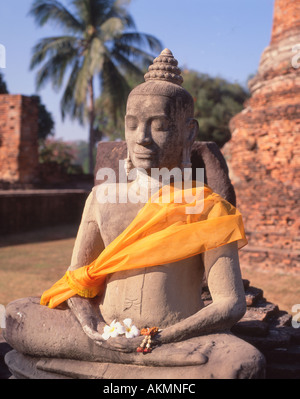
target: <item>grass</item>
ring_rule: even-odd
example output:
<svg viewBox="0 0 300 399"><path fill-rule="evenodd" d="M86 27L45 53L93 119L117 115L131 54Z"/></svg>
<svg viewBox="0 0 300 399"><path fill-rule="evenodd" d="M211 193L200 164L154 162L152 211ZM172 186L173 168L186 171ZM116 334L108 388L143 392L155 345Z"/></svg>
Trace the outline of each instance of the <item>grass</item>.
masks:
<svg viewBox="0 0 300 399"><path fill-rule="evenodd" d="M0 304L7 305L9 302L19 298L31 296L39 296L54 283L63 276L70 262L73 247L78 226L69 225L46 228L36 231L12 235L5 237L0 237ZM264 297L270 302L276 303L281 310L285 310L291 313L291 309L293 305L300 302L300 275L297 276L283 273L258 270L254 268L242 266L242 277L249 280L252 286L260 288L264 291Z"/></svg>
<svg viewBox="0 0 300 399"><path fill-rule="evenodd" d="M5 305L11 301L20 298L30 296L39 296L62 276L65 272L70 262L76 234L77 226L65 225L67 226L58 226L24 234L11 235L1 239L0 250L0 303Z"/></svg>

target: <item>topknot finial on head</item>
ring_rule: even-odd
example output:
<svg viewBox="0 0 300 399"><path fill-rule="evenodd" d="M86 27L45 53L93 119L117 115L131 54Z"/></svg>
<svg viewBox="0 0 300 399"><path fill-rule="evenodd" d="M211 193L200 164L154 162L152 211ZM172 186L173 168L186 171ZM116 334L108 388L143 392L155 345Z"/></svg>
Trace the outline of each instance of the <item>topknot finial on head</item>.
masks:
<svg viewBox="0 0 300 399"><path fill-rule="evenodd" d="M161 80L168 81L175 84L180 85L183 83L183 78L182 78L180 69L177 67L178 61L174 57L171 51L166 48L161 53L158 57L154 59L153 64L149 66L148 72L144 75L145 81L152 80Z"/></svg>

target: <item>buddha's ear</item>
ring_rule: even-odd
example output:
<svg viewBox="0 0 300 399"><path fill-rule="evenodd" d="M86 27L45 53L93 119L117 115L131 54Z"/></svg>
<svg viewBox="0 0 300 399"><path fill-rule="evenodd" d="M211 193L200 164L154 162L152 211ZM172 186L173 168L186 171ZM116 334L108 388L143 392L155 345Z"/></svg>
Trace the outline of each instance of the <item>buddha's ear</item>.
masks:
<svg viewBox="0 0 300 399"><path fill-rule="evenodd" d="M193 118L188 118L186 122L187 135L187 139L188 139L190 145L193 143L198 133L199 129L199 125L197 120Z"/></svg>

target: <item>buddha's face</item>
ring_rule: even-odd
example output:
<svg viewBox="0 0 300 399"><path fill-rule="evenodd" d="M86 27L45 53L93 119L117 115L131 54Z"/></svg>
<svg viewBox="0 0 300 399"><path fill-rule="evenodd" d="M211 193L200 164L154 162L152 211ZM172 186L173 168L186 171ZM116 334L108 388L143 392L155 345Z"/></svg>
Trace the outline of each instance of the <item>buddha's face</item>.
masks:
<svg viewBox="0 0 300 399"><path fill-rule="evenodd" d="M152 168L161 168L165 167L169 169L181 166L182 156L182 151L186 133L185 118L182 112L177 109L175 99L159 95L143 95L136 94L129 96L125 121L125 133L127 145L130 157L134 167L144 169L149 173Z"/></svg>

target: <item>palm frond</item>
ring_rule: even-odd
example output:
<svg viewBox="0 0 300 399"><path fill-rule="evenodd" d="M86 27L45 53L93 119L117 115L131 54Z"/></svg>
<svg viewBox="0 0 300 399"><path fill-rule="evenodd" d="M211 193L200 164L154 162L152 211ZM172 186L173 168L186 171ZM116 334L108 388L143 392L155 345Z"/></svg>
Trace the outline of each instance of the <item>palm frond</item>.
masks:
<svg viewBox="0 0 300 399"><path fill-rule="evenodd" d="M152 55L138 47L124 44L122 46L118 41L117 44L116 42L112 51L112 56L117 58L120 55L127 58L140 69L144 69L148 67L153 61L154 55Z"/></svg>
<svg viewBox="0 0 300 399"><path fill-rule="evenodd" d="M122 45L128 45L141 46L142 48L146 46L147 47L156 54L158 55L163 49L163 47L161 41L156 38L152 35L144 33L138 32L124 32L118 39L118 43Z"/></svg>
<svg viewBox="0 0 300 399"><path fill-rule="evenodd" d="M104 61L102 73L101 85L102 91L102 98L105 98L107 103L107 110L110 115L114 121L115 124L117 124L117 116L119 111L123 115L125 114L125 110L127 98L130 91L130 88L126 79L120 72L118 68L112 61L110 58L106 57Z"/></svg>
<svg viewBox="0 0 300 399"><path fill-rule="evenodd" d="M84 111L85 107L84 103L78 104L75 100L75 90L78 74L81 68L79 61L77 60L74 64L72 69L67 83L60 103L61 113L62 118L64 121L66 114L70 115L71 119L78 119L81 124L85 123L84 122Z"/></svg>
<svg viewBox="0 0 300 399"><path fill-rule="evenodd" d="M65 28L69 29L73 31L83 31L84 27L80 20L79 20L65 7L58 1L54 0L35 0L30 9L29 14L35 18L36 23L42 26L49 21L55 22Z"/></svg>
<svg viewBox="0 0 300 399"><path fill-rule="evenodd" d="M104 58L105 53L106 55L106 48L101 40L97 37L95 37L91 42L86 56L89 66L89 72L90 76L93 76L99 73L102 69Z"/></svg>
<svg viewBox="0 0 300 399"><path fill-rule="evenodd" d="M77 12L76 13L84 23L86 27L90 25L95 27L100 25L107 19L107 15L112 7L113 0L72 0L72 3Z"/></svg>
<svg viewBox="0 0 300 399"><path fill-rule="evenodd" d="M32 52L32 56L30 64L30 69L34 68L41 63L48 57L50 58L58 54L65 55L67 56L72 54L76 57L78 45L78 41L76 37L70 36L59 36L57 37L52 37L41 39L33 48Z"/></svg>
<svg viewBox="0 0 300 399"><path fill-rule="evenodd" d="M52 87L56 90L61 88L66 70L70 64L71 60L67 57L60 55L62 54L58 54L51 58L46 62L43 65L38 71L36 77L36 87L38 91L43 87L49 82L52 83Z"/></svg>
<svg viewBox="0 0 300 399"><path fill-rule="evenodd" d="M119 36L124 29L124 25L122 19L121 19L117 17L111 17L105 21L100 27L99 37L104 43L113 39L114 38Z"/></svg>
<svg viewBox="0 0 300 399"><path fill-rule="evenodd" d="M136 26L134 21L131 15L128 13L127 8L132 0L115 0L112 6L110 11L107 15L107 18L116 17L120 18L122 20L125 29L129 29L136 30Z"/></svg>
<svg viewBox="0 0 300 399"><path fill-rule="evenodd" d="M143 67L145 62L141 63L141 67L138 66L136 62L131 62L127 55L128 54L124 55L123 56L122 51L114 51L110 54L112 54L112 58L116 61L116 63L122 71L126 74L130 74L134 75L137 79L139 79L143 78L144 74Z"/></svg>
<svg viewBox="0 0 300 399"><path fill-rule="evenodd" d="M74 93L74 101L78 104L82 103L86 103L87 92L88 88L88 81L91 77L91 75L89 71L89 62L87 57L85 57L78 71L77 75L73 95Z"/></svg>

